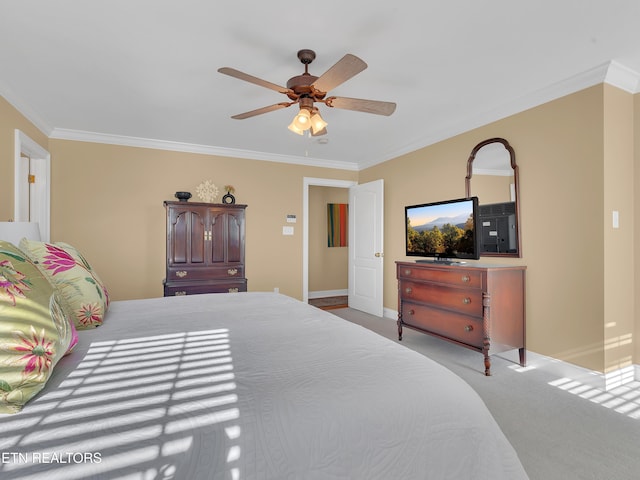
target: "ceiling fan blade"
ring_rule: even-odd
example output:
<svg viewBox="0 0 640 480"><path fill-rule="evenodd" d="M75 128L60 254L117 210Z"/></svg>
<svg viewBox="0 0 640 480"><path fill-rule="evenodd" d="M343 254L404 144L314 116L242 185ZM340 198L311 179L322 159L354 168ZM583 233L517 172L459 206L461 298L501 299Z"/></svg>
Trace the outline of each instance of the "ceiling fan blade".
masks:
<svg viewBox="0 0 640 480"><path fill-rule="evenodd" d="M337 108L388 116L394 112L396 108L396 104L392 102L388 102L342 97L329 97L323 101L327 106Z"/></svg>
<svg viewBox="0 0 640 480"><path fill-rule="evenodd" d="M231 118L236 119L244 119L259 115L273 111L288 107L296 102L284 102L264 107L254 110L232 116Z"/></svg>
<svg viewBox="0 0 640 480"><path fill-rule="evenodd" d="M266 88L271 89L283 94L292 93L294 92L291 89L272 83L251 75L245 73L229 67L223 67L218 69L218 72L228 75L232 77L240 79Z"/></svg>
<svg viewBox="0 0 640 480"><path fill-rule="evenodd" d="M322 92L327 92L348 80L354 76L367 68L367 64L359 58L351 54L347 54L323 74L313 83L314 88Z"/></svg>

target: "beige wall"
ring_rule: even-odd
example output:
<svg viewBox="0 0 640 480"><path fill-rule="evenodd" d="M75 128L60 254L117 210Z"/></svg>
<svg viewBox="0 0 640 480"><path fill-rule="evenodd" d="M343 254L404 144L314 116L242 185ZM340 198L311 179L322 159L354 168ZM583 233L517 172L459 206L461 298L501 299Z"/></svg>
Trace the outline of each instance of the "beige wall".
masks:
<svg viewBox="0 0 640 480"><path fill-rule="evenodd" d="M604 267L604 352L605 358L604 371L609 373L633 365L634 301L634 204L633 125L633 95L610 86L604 85L604 213L603 217L604 247L603 257ZM613 228L613 211L619 212L619 228Z"/></svg>
<svg viewBox="0 0 640 480"><path fill-rule="evenodd" d="M634 293L633 298L635 299L634 310L634 334L633 338L634 352L634 364L640 364L640 258L635 253L637 246L640 242L640 194L635 192L640 190L640 94L635 94L634 99L634 173L633 177L634 181L634 198L633 206L634 232L633 253L634 257Z"/></svg>
<svg viewBox="0 0 640 480"><path fill-rule="evenodd" d="M302 221L296 223L294 236L282 236L282 227L286 225L286 214L294 214L302 220L303 176L354 180L358 173L345 171L250 160L60 140L51 140L50 149L52 156L52 241L63 240L76 245L94 265L116 300L161 296L165 265L165 219L164 200L175 200L174 193L180 190L190 191L196 196L195 188L203 181L210 180L221 189L226 184L234 185L237 204L248 204L246 212L246 256L248 287L250 291L272 291L277 286L283 294L302 298Z"/></svg>
<svg viewBox="0 0 640 480"><path fill-rule="evenodd" d="M491 137L505 137L515 150L520 172L520 200L523 257L519 259L490 260L494 262L522 264L527 265L527 345L530 350L601 371L604 367L603 338L604 312L604 237L602 220L604 197L603 174L603 86L597 86L485 126L360 172L359 181L364 182L379 178L385 178L385 258L384 303L386 307L396 309L397 297L394 260L404 259L403 228L403 206L464 196L464 183L468 155L477 143Z"/></svg>
<svg viewBox="0 0 640 480"><path fill-rule="evenodd" d="M385 255L384 306L393 310L398 308L394 261L404 258L403 207L407 205L465 196L466 159L474 146L485 138L505 137L515 149L520 175L523 258L490 261L527 265L527 345L530 350L601 371L626 365L635 348L635 364L640 360L640 342L633 342L633 333L640 335L640 315L633 299L640 298L640 272L633 255L634 233L640 226L633 207L640 201L634 193L640 155L633 145L640 145L640 128L633 118L640 118L640 99L601 84L359 172L353 172L231 158L49 139L0 98L0 219L10 219L13 209L13 129L20 128L52 153L52 240L64 240L77 245L95 266L116 300L160 296L164 274L164 200L171 200L176 190L191 190L208 178L218 185L234 184L238 203L247 203L247 273L250 291L279 289L284 293L301 299L303 177L328 178L366 182L381 178L385 181ZM294 237L281 236L287 213L297 215ZM611 229L611 212L614 208L620 212L621 229Z"/></svg>
<svg viewBox="0 0 640 480"><path fill-rule="evenodd" d="M344 188L317 186L309 186L309 292L333 290L348 290L348 247L327 247L327 203L349 203L348 189Z"/></svg>

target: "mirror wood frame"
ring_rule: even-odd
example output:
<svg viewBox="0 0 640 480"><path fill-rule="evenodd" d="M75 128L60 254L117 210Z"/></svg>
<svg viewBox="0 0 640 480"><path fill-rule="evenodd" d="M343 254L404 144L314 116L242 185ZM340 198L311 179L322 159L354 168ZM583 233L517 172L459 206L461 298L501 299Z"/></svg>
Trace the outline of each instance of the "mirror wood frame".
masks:
<svg viewBox="0 0 640 480"><path fill-rule="evenodd" d="M488 145L495 143L501 143L509 153L510 159L510 165L513 170L514 178L515 204L515 219L517 253L507 252L503 253L499 252L481 252L480 257L522 257L520 226L519 185L519 171L514 150L511 146L508 141L498 137L485 140L476 145L471 152L467 162L467 175L465 179L465 189L467 198L471 198L471 179L473 175L473 163L479 150Z"/></svg>

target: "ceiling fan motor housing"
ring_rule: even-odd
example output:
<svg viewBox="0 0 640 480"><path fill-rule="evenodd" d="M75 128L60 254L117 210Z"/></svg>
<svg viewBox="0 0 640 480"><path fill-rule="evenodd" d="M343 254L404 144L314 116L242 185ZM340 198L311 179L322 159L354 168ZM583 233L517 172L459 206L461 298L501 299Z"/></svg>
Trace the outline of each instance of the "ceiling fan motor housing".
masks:
<svg viewBox="0 0 640 480"><path fill-rule="evenodd" d="M307 96L315 97L319 99L323 98L325 94L319 96L317 95L318 91L313 88L312 84L316 81L318 77L306 73L301 75L290 78L285 86L294 92L293 94L289 93L287 94L290 99L295 100L300 97Z"/></svg>
<svg viewBox="0 0 640 480"><path fill-rule="evenodd" d="M319 78L308 73L308 66L316 57L315 51L308 49L303 49L298 51L297 55L301 63L305 65L305 72L301 75L290 78L287 83L287 87L294 92L293 94L289 93L287 94L290 99L294 101L302 97L308 97L315 101L322 100L326 94L326 92L321 92L312 87L312 84Z"/></svg>
<svg viewBox="0 0 640 480"><path fill-rule="evenodd" d="M307 65L311 63L316 57L316 55L314 51L309 49L302 49L298 51L297 56L301 62L305 65Z"/></svg>

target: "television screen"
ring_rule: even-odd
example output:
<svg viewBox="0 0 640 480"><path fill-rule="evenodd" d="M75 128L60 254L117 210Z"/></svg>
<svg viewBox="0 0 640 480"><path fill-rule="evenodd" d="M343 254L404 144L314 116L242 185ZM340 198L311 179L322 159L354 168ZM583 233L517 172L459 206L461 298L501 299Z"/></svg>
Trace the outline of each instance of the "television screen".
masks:
<svg viewBox="0 0 640 480"><path fill-rule="evenodd" d="M406 244L406 256L431 257L438 259L478 259L480 252L477 231L477 224L478 200L476 196L468 198L458 199L409 206L405 206Z"/></svg>

